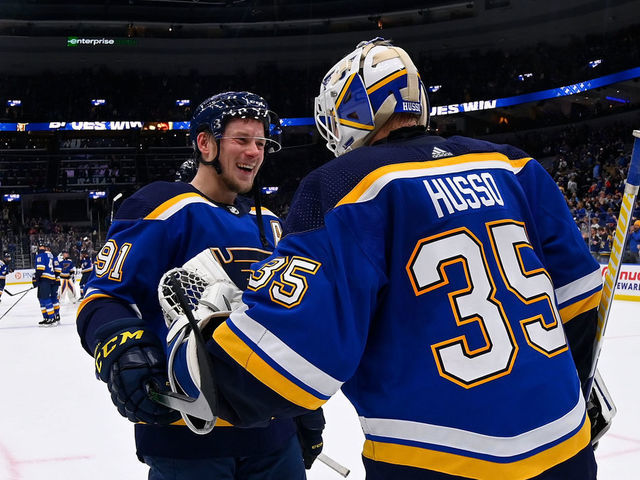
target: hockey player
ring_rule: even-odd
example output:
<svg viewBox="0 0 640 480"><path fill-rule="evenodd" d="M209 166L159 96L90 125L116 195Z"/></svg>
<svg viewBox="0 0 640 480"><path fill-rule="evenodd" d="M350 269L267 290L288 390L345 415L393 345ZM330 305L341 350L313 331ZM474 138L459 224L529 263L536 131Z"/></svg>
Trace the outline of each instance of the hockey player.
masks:
<svg viewBox="0 0 640 480"><path fill-rule="evenodd" d="M250 92L226 92L207 99L195 111L190 131L198 166L197 174L190 184L181 182L156 182L140 190L126 200L119 209L108 232L108 239L96 258L95 269L78 310L77 327L84 349L95 357L97 374L107 385L118 411L134 422L138 458L150 466L149 478L185 480L211 478L258 480L277 479L305 479L303 456L308 463L320 452L320 436L324 422L321 411L296 422L289 418L266 421L256 428L240 429L221 421L213 433L199 436L189 430L176 412L156 404L147 395L148 383L164 390L167 379L163 343L167 330L156 292L160 278L169 269L180 266L204 249L211 248L225 265L228 274L241 289L247 285L250 264L268 257L278 240L280 228L279 220L267 209L256 211L242 195L250 190L267 151L277 151L281 146L271 137L270 124L278 125L277 118L262 98ZM297 430L302 438L303 452L296 436Z"/></svg>
<svg viewBox="0 0 640 480"><path fill-rule="evenodd" d="M80 298L84 297L85 289L86 285L88 281L93 270L93 263L89 254L87 250L81 250L81 262L80 267L82 276L81 277L79 285L80 291Z"/></svg>
<svg viewBox="0 0 640 480"><path fill-rule="evenodd" d="M52 292L51 293L51 300L53 305L54 311L54 318L55 322L60 322L60 310L59 297L61 280L60 275L61 273L60 260L59 256L55 256L52 254L50 245L46 245L46 249L48 253L52 256L56 282Z"/></svg>
<svg viewBox="0 0 640 480"><path fill-rule="evenodd" d="M53 325L57 322L54 309L53 299L56 295L57 285L56 273L54 267L54 259L47 245L41 243L38 248L35 260L35 274L32 282L34 287L38 288L37 294L40 304L43 320L39 322L39 325L48 326Z"/></svg>
<svg viewBox="0 0 640 480"><path fill-rule="evenodd" d="M7 275L12 271L10 267L11 258L8 252L5 252L3 256L3 260L0 260L0 299L5 289L6 279Z"/></svg>
<svg viewBox="0 0 640 480"><path fill-rule="evenodd" d="M366 439L363 454L368 479L480 479L593 480L597 476L583 391L588 384L601 282L599 267L586 249L558 187L538 162L516 148L458 136L446 139L427 133L429 107L426 92L414 64L405 51L380 38L363 43L333 67L323 79L315 105L316 124L337 158L305 177L294 197L285 227L286 235L270 257L254 267L242 304L215 331L207 349L213 353L220 417L246 426L274 416L279 418L317 408L340 388L357 410ZM185 357L194 342L192 338L169 346L179 359L170 373L191 396L196 396L198 375L193 356Z"/></svg>
<svg viewBox="0 0 640 480"><path fill-rule="evenodd" d="M60 301L68 300L72 303L76 302L76 297L74 287L74 283L75 267L73 262L69 257L69 251L62 251L62 258L59 262L60 272L60 290L59 297Z"/></svg>

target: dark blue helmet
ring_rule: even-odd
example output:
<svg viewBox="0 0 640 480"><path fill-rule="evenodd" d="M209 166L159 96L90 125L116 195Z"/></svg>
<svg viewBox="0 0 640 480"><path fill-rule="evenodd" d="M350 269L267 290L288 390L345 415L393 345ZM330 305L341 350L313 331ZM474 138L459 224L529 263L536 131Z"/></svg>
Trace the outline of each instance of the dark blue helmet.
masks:
<svg viewBox="0 0 640 480"><path fill-rule="evenodd" d="M194 159L188 159L182 163L176 172L175 181L178 182L183 182L187 183L191 182L197 173L198 165Z"/></svg>
<svg viewBox="0 0 640 480"><path fill-rule="evenodd" d="M223 136L226 123L230 118L251 118L261 121L264 125L265 137L268 141L267 152L272 153L281 150L279 139L281 131L279 118L274 112L270 111L267 102L259 95L249 92L225 92L213 96L202 102L195 110L190 123L190 140L197 150L196 139L198 134L203 131L210 131L217 140Z"/></svg>

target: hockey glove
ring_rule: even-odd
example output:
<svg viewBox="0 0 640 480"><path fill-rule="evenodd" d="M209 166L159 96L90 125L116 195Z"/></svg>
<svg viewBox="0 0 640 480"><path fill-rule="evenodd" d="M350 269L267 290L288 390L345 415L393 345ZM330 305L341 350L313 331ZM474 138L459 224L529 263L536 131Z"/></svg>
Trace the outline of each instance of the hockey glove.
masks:
<svg viewBox="0 0 640 480"><path fill-rule="evenodd" d="M317 410L294 418L297 428L298 441L300 442L305 469L310 469L313 463L317 457L322 451L323 446L322 433L325 425L325 421L322 409L320 408Z"/></svg>
<svg viewBox="0 0 640 480"><path fill-rule="evenodd" d="M158 390L165 390L167 385L166 362L161 342L154 334L145 330L143 321L137 318L130 318L111 323L98 329L97 336L104 339L95 348L94 355L97 377L106 382L113 402L121 415L133 422L144 422L154 424L167 425L179 419L180 413L160 405L150 399L147 392L150 383Z"/></svg>

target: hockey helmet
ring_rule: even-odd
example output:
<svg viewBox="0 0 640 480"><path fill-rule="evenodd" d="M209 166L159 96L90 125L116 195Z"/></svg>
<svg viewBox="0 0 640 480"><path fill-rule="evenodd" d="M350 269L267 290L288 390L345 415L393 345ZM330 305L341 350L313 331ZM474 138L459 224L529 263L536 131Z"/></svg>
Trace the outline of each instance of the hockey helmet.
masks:
<svg viewBox="0 0 640 480"><path fill-rule="evenodd" d="M198 166L194 159L188 159L182 163L176 172L175 181L178 182L183 182L187 183L192 181L197 172Z"/></svg>
<svg viewBox="0 0 640 480"><path fill-rule="evenodd" d="M315 100L315 123L320 133L327 142L327 148L337 156L366 144L394 113L407 113L414 114L419 118L418 123L426 128L429 120L429 107L427 94L414 63L403 49L393 46L391 42L380 37L359 43L355 50L341 60L329 70L322 81L319 94Z"/></svg>
<svg viewBox="0 0 640 480"><path fill-rule="evenodd" d="M218 93L202 102L195 110L190 123L190 139L196 151L197 149L196 141L198 133L209 130L216 139L220 139L223 135L227 121L232 118L249 118L261 121L264 126L264 135L267 141L267 153L273 153L278 151L282 148L279 139L281 131L279 117L270 110L266 101L258 95L250 92L231 92Z"/></svg>

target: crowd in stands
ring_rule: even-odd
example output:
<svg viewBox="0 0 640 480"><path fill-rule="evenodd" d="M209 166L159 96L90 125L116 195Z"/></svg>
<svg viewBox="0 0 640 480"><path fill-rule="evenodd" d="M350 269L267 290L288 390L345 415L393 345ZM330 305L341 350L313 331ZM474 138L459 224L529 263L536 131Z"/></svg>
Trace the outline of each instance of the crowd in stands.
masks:
<svg viewBox="0 0 640 480"><path fill-rule="evenodd" d="M274 110L284 117L309 117L313 111L313 99L317 93L318 83L330 65L319 64L310 57L308 62L298 66L270 63L262 65L254 72L237 69L224 74L202 75L196 71L160 75L139 71L117 72L105 66L71 72L51 72L41 75L0 74L0 102L5 103L7 99L22 99L22 105L15 107L6 107L0 114L0 121L29 122L118 120L161 121L189 120L191 113L191 106L176 106L177 99L190 99L193 106L214 92L229 90L253 90L266 97ZM410 53L418 59L417 66L427 86L440 87L430 93L432 105L443 105L473 100L503 97L572 84L637 66L640 62L640 29L637 25L612 34L588 36L573 40L561 47L544 44L514 50L472 51L463 54L450 52L434 54L432 50ZM105 99L105 105L92 106L91 99Z"/></svg>
<svg viewBox="0 0 640 480"><path fill-rule="evenodd" d="M552 154L554 159L551 173L565 196L568 205L580 230L593 255L602 263L607 263L610 254L623 195L625 182L631 154L631 126L626 124L615 124L605 128L597 129L584 126L563 129L557 136L545 139L546 151ZM630 225L640 218L640 202L636 202L632 215ZM637 252L626 251L625 261L637 262Z"/></svg>
<svg viewBox="0 0 640 480"><path fill-rule="evenodd" d="M175 106L175 99L190 98L193 106L213 92L228 90L253 90L264 94L283 117L310 116L319 78L325 73L327 66L311 64L295 68L266 64L257 73L239 72L213 76L201 76L195 71L172 75L160 76L142 72L114 72L105 67L90 71L29 76L0 74L0 98L23 98L21 107L7 107L2 121L23 121L136 120L145 121L188 120L192 106ZM178 167L192 154L184 131L163 131L160 125L156 131L67 133L40 136L24 133L0 134L0 187L5 194L13 187L23 187L30 191L52 191L105 189L111 198L117 193L129 194L140 186L155 180L173 181ZM630 28L608 36L591 36L573 40L562 48L541 45L513 52L498 51L474 52L436 57L427 52L417 55L422 76L428 84L440 87L430 94L431 105L438 105L475 99L503 97L569 84L640 65L640 28ZM511 142L536 158L548 160L548 168L562 190L577 223L596 258L605 262L610 251L630 155L630 124L614 124L604 128L589 127L585 123L568 125L553 134L527 131ZM268 158L259 174L262 187L276 187L262 198L265 205L282 217L286 216L293 193L306 173L331 158L312 127L306 130L285 129L284 150ZM93 228L79 232L68 226L45 219L29 218L21 226L19 217L4 206L0 220L0 235L5 246L9 236L22 235L27 240L24 246L28 250L40 240L47 237L54 250L78 250L78 238L92 238ZM106 105L92 107L88 101L94 97L106 98ZM640 218L637 205L631 223Z"/></svg>
<svg viewBox="0 0 640 480"><path fill-rule="evenodd" d="M7 208L3 207L0 222L0 251L9 253L19 268L32 266L32 262L39 244L49 245L56 256L63 251L68 251L72 260L76 263L80 261L80 254L84 249L93 257L96 252L94 245L100 242L96 231L91 227L76 227L45 218L26 218L23 224L16 216L9 213ZM20 261L24 255L26 264L21 266Z"/></svg>

